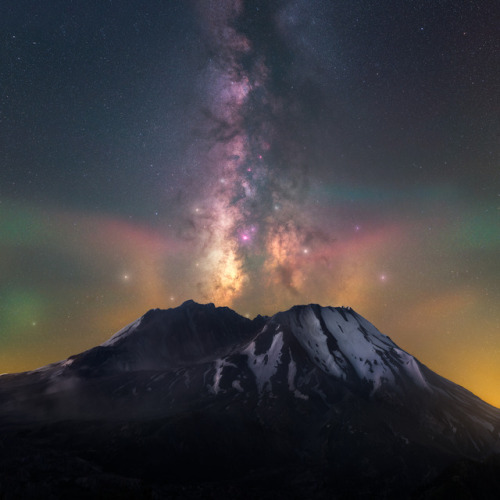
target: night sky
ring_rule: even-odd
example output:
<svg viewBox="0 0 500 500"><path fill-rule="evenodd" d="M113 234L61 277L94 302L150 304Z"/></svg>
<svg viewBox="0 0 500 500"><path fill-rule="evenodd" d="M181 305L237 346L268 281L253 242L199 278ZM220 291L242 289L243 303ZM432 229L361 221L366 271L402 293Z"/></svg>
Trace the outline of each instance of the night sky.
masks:
<svg viewBox="0 0 500 500"><path fill-rule="evenodd" d="M188 299L228 306L244 315L269 314L303 303L352 307L426 365L500 407L500 281L499 42L500 8L498 2L457 0L257 1L3 0L0 13L0 372L30 370L94 346L153 307L173 308Z"/></svg>

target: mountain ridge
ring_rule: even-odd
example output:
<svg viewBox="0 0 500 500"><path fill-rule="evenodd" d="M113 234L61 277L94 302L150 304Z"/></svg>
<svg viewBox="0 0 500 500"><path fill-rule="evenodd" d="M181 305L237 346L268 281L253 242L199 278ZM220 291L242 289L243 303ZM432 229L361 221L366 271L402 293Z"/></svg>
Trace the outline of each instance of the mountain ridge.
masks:
<svg viewBox="0 0 500 500"><path fill-rule="evenodd" d="M132 449L157 455L159 461L147 465L160 475L160 462L177 472L168 481L176 480L176 474L188 481L191 460L197 463L193 475L201 481L213 476L218 481L227 481L229 477L250 477L253 470L285 468L287 472L305 467L316 480L334 487L322 474L333 474L336 488L357 488L356 482L344 478L359 475L374 488L388 495L400 495L407 483L415 490L425 481L436 478L447 466L461 460L480 461L500 451L500 411L463 388L430 370L351 308L323 307L317 304L297 306L269 317L244 318L230 309L187 301L175 309L152 309L100 345L62 361L33 371L0 377L0 420L15 426L42 428L36 432L71 443L82 457L89 455L87 442L104 455L89 454L100 466L145 479L150 473L136 456L128 456L125 450ZM237 455L247 469L236 471L234 459ZM207 466L213 455L218 457L218 467ZM114 462L125 464L116 468Z"/></svg>

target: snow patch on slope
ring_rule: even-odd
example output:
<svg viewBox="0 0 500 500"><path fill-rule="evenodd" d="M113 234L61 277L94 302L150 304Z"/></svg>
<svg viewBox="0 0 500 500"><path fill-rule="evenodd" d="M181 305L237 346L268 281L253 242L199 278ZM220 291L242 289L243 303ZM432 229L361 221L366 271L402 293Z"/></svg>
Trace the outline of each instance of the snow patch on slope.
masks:
<svg viewBox="0 0 500 500"><path fill-rule="evenodd" d="M428 384L417 363L414 357L403 351L398 348L394 348L394 351L398 356L401 361L403 368L411 379L418 385L423 388L429 388Z"/></svg>
<svg viewBox="0 0 500 500"><path fill-rule="evenodd" d="M292 355L290 348L289 350L290 361L288 367L288 372L287 376L288 380L288 386L289 390L293 393L296 398L301 399L308 400L310 397L302 393L296 388L295 383L295 379L297 372L297 367Z"/></svg>
<svg viewBox="0 0 500 500"><path fill-rule="evenodd" d="M244 391L239 380L234 380L232 383L232 387L238 391L239 393L244 392Z"/></svg>
<svg viewBox="0 0 500 500"><path fill-rule="evenodd" d="M364 326L362 330L358 321L351 315L351 321L347 321L336 309L322 308L321 313L329 332L336 340L340 350L349 361L359 378L371 382L375 391L385 382L395 383L394 376L382 355L396 346L391 341L372 326L369 330Z"/></svg>
<svg viewBox="0 0 500 500"><path fill-rule="evenodd" d="M271 378L276 372L281 361L282 349L284 344L283 339L283 332L278 332L274 337L271 345L268 351L258 355L256 353L256 341L253 342L241 353L247 356L248 364L249 367L255 376L259 393L262 393L264 390L271 391Z"/></svg>
<svg viewBox="0 0 500 500"><path fill-rule="evenodd" d="M119 341L133 333L140 324L143 318L141 317L123 328L114 334L110 339L100 345L105 346L110 346L114 345Z"/></svg>
<svg viewBox="0 0 500 500"><path fill-rule="evenodd" d="M387 384L396 386L401 374L419 387L428 389L429 386L415 358L397 347L391 339L377 330L373 325L360 316L348 310L313 306L308 306L299 309L295 314L287 314L286 319L293 334L304 349L313 363L326 373L343 380L355 373L359 379L368 382L374 392Z"/></svg>
<svg viewBox="0 0 500 500"><path fill-rule="evenodd" d="M219 359L215 361L215 371L213 385L210 390L215 394L218 394L220 390L220 383L222 376L223 369L226 367L231 367L238 368L232 363L230 363L223 359Z"/></svg>
<svg viewBox="0 0 500 500"><path fill-rule="evenodd" d="M321 325L312 308L305 308L298 319L295 315L288 315L289 324L295 337L306 351L313 362L324 371L339 378L345 379L346 375L345 370L339 364L344 364L345 360L340 352L337 352L337 358L335 358L330 351L327 342L327 338L321 327Z"/></svg>

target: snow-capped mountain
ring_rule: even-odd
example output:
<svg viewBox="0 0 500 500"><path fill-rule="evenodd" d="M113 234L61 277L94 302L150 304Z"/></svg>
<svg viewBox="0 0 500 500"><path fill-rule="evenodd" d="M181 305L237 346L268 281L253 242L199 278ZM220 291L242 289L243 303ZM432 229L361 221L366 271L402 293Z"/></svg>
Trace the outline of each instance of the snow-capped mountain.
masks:
<svg viewBox="0 0 500 500"><path fill-rule="evenodd" d="M395 491L405 481L417 486L425 477L432 478L446 465L460 458L481 459L500 451L500 412L461 387L432 372L350 308L321 307L317 305L298 306L270 317L245 318L228 309L188 301L178 308L166 310L152 310L117 333L105 343L68 359L31 372L0 376L0 418L9 422L34 421L52 424L62 420L79 423L80 429L98 420L117 438L116 429L124 421L142 426L161 421L168 440L169 460L175 460L176 467L186 459L185 450L191 450L194 460L203 460L214 453L230 469L235 456L245 456L244 462L255 468L256 464L313 462L345 479L363 464L363 473L384 478L384 484L394 484ZM264 459L259 459L258 446L265 446Z"/></svg>

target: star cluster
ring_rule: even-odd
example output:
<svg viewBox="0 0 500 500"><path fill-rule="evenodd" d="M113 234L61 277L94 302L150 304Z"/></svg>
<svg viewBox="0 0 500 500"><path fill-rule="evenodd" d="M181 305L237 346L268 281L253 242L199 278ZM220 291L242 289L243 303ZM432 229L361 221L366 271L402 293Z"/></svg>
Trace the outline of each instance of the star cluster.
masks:
<svg viewBox="0 0 500 500"><path fill-rule="evenodd" d="M94 346L150 308L175 306L188 299L228 306L245 315L271 314L302 302L351 306L425 364L498 406L500 402L499 223L498 87L500 71L496 6L486 2L361 1L356 3L316 0L203 0L188 2L52 2L44 6L32 0L9 1L0 25L3 47L0 58L0 372L31 369Z"/></svg>

